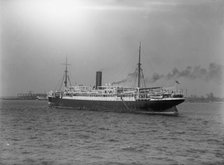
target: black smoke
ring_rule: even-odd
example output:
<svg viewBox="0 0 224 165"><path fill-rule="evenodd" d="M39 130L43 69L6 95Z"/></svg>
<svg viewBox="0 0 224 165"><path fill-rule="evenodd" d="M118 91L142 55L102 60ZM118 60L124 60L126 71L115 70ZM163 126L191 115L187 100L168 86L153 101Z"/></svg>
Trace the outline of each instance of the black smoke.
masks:
<svg viewBox="0 0 224 165"><path fill-rule="evenodd" d="M134 78L135 80L137 76L137 72L136 71L132 73L129 73L127 77L124 79L119 81L113 82L112 81L112 85L117 85L129 82L132 82Z"/></svg>
<svg viewBox="0 0 224 165"><path fill-rule="evenodd" d="M220 83L223 81L223 72L224 68L223 65L218 64L214 63L210 63L207 69L200 66L194 66L196 67L188 66L183 70L179 70L176 68L175 68L170 72L167 74L166 75L157 73L153 73L152 77L147 79L147 82L152 83L153 83L161 79L170 80L174 80L180 78L186 78L191 80L198 79L204 80L207 81L214 81Z"/></svg>

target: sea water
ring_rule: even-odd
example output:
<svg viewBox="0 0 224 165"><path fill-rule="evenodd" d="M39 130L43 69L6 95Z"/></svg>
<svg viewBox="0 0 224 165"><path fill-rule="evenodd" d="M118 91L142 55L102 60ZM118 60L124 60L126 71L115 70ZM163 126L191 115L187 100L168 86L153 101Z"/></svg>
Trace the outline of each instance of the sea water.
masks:
<svg viewBox="0 0 224 165"><path fill-rule="evenodd" d="M180 114L178 117L164 116L153 116L141 114L121 113L58 109L53 109L48 107L47 101L40 101L34 100L30 101L18 100L2 100L0 107L0 165L15 164L24 165L73 165L71 164L80 165L102 165L157 164L201 164L205 165L216 164L220 165L224 163L224 103L184 103L178 106Z"/></svg>

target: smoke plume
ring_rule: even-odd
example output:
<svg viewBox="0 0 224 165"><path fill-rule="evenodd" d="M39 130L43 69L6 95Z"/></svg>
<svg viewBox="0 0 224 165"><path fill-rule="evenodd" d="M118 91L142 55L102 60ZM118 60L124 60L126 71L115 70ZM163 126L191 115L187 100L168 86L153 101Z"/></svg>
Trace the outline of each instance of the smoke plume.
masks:
<svg viewBox="0 0 224 165"><path fill-rule="evenodd" d="M207 81L214 81L220 83L222 82L223 78L223 72L224 68L223 65L221 65L214 63L210 63L207 69L200 66L194 66L196 67L189 66L187 67L183 70L182 71L177 69L178 68L174 68L172 71L165 75L163 74L154 73L152 77L146 80L148 81L146 82L153 83L161 79L169 80L174 79L174 80L180 78L186 78L192 80L197 79L201 79Z"/></svg>
<svg viewBox="0 0 224 165"><path fill-rule="evenodd" d="M147 83L154 83L159 80L163 79L164 80L176 80L180 78L184 78L192 80L196 79L200 79L206 81L214 81L218 83L222 83L223 81L223 73L224 68L223 65L221 65L214 63L210 63L207 69L200 66L194 66L196 67L188 66L183 70L179 70L176 68L175 67L172 71L165 75L164 74L154 73L153 74L151 78L146 78L145 81ZM133 83L132 86L135 85L136 87L137 76L138 74L137 69L135 72L128 74L128 75L125 79L118 81L112 83L112 85L130 84ZM143 78L143 75L141 71L141 78Z"/></svg>
<svg viewBox="0 0 224 165"><path fill-rule="evenodd" d="M112 81L112 85L119 85L125 83L129 83L133 81L134 78L135 80L137 76L137 72L136 71L132 73L129 73L127 77L124 79L119 81L113 82Z"/></svg>

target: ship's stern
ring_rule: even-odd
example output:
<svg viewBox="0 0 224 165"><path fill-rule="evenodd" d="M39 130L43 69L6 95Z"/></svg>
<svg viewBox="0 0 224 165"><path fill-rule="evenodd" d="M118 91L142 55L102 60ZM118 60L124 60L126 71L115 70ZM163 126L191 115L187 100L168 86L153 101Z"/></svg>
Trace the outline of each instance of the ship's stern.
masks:
<svg viewBox="0 0 224 165"><path fill-rule="evenodd" d="M59 92L55 92L55 93L52 91L51 90L48 94L48 103L50 107L54 106L58 106L61 98L60 97L60 93Z"/></svg>

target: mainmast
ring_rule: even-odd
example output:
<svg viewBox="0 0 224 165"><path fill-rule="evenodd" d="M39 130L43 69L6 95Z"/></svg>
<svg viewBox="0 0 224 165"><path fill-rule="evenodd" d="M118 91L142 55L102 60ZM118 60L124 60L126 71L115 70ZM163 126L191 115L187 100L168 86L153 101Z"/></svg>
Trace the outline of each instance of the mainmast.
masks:
<svg viewBox="0 0 224 165"><path fill-rule="evenodd" d="M66 56L66 61L65 66L66 64L65 75L65 79L64 84L67 89L68 76L68 71L67 67L69 64L67 62L67 58Z"/></svg>
<svg viewBox="0 0 224 165"><path fill-rule="evenodd" d="M138 86L140 89L141 84L140 86L141 81L140 83L141 76L140 73L141 75L141 43L140 41L139 50L139 56L138 69Z"/></svg>

